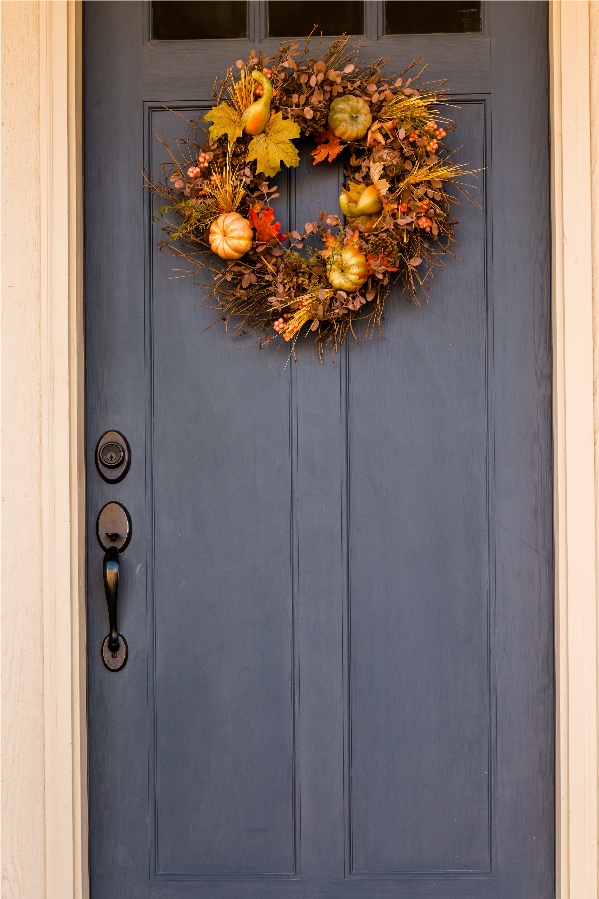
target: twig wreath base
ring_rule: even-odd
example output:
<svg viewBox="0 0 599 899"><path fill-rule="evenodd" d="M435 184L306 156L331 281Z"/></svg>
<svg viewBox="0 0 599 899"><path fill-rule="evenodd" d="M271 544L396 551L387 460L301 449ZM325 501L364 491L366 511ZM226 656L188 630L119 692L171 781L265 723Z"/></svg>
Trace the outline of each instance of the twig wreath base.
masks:
<svg viewBox="0 0 599 899"><path fill-rule="evenodd" d="M459 201L445 189L469 171L452 161L443 140L455 126L441 115L437 106L445 91L416 84L423 68L416 77L410 76L417 62L395 77L385 72L385 59L361 61L344 36L311 57L309 39L301 51L297 44L282 44L272 60L253 52L247 61L239 60L215 86L216 106L203 117L210 125L207 135L199 122L188 122L189 131L172 149L161 139L168 156L160 184L145 177L147 186L164 201L156 215L164 218L162 249L191 264L191 273L208 272L218 317L233 329L234 336L254 331L261 346L276 340L293 348L300 335L313 336L321 359L325 349L337 352L350 332L355 338L354 322L365 319L369 337L380 327L391 286L400 281L407 299L418 303L434 270L455 241L451 206ZM328 163L344 152L344 173L348 180L338 201L345 222L337 212L322 211L303 230L283 234L271 203L279 195L270 182L282 166L299 166L299 155L293 141L301 135L314 135L313 165Z"/></svg>

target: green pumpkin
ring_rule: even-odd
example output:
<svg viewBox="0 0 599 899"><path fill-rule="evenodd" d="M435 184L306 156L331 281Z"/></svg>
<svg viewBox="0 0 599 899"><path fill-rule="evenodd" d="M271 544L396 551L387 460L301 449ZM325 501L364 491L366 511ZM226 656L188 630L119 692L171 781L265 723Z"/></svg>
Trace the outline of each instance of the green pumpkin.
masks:
<svg viewBox="0 0 599 899"><path fill-rule="evenodd" d="M372 122L372 116L367 102L361 98L351 95L346 95L332 100L328 118L328 123L336 136L346 141L358 140L365 136Z"/></svg>

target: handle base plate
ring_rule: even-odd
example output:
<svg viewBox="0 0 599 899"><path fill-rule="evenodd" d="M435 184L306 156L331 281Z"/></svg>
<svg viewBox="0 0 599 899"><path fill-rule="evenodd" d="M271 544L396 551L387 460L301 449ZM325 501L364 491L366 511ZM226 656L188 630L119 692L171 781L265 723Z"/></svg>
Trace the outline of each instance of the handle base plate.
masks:
<svg viewBox="0 0 599 899"><path fill-rule="evenodd" d="M128 655L128 648L127 643L123 635L119 633L119 647L117 651L113 653L109 648L108 644L110 637L110 633L106 636L102 644L101 653L102 659L105 666L109 671L117 672L123 669L127 661Z"/></svg>

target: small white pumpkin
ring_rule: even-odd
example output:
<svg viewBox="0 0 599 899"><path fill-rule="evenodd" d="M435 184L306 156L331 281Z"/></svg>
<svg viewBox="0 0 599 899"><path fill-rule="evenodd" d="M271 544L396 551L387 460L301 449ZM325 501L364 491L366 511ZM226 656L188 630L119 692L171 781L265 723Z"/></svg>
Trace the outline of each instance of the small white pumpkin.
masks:
<svg viewBox="0 0 599 899"><path fill-rule="evenodd" d="M359 248L353 245L348 245L329 257L327 264L327 278L332 287L337 290L343 290L349 293L356 292L368 279L370 271L366 257Z"/></svg>
<svg viewBox="0 0 599 899"><path fill-rule="evenodd" d="M209 240L212 251L223 259L240 259L251 247L253 242L254 234L251 223L237 212L222 213L211 225L209 233Z"/></svg>

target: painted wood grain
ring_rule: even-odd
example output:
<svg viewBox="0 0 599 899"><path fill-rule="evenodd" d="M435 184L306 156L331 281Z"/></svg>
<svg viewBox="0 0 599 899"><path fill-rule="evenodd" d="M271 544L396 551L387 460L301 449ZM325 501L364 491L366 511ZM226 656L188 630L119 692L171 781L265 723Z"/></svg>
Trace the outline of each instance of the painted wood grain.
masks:
<svg viewBox="0 0 599 899"><path fill-rule="evenodd" d="M150 84L140 5L91 3L86 7L88 84L88 271L89 645L101 642L107 624L92 525L101 502L118 497L133 514L135 536L123 559L122 630L130 640L130 662L117 678L104 671L92 649L89 656L92 883L99 897L115 899L110 862L124 853L119 888L124 896L300 896L471 895L480 897L547 896L553 891L550 366L546 15L544 4L494 4L487 21L497 52L481 56L457 114L478 167L488 167L481 189L484 211L463 206L464 261L451 260L427 307L390 307L387 339L348 348L333 371L301 348L299 363L285 370L280 354L236 349L210 321L191 282L168 280L170 261L155 253L148 206L137 184L141 143L170 128L158 101L202 109L218 65L239 48L220 43L202 56L206 77L191 87L166 77ZM291 224L302 225L314 210L337 203L339 170L305 167L289 179L280 203ZM91 461L96 439L109 426L126 431L136 462L117 493L95 477ZM517 141L506 147L508 115L534 120L535 152ZM529 192L540 222L533 247L518 200ZM396 68L403 54L401 41L384 41ZM459 41L452 64L456 74L466 70ZM503 218L514 208L519 240ZM527 86L514 108L514 79Z"/></svg>

